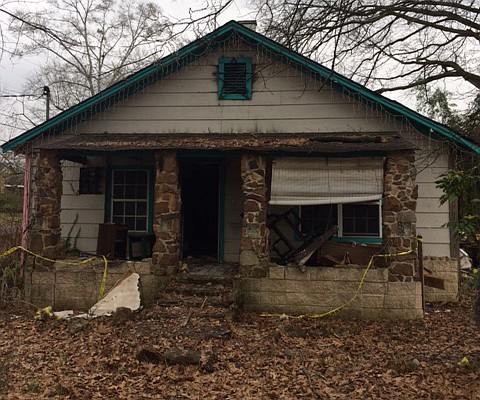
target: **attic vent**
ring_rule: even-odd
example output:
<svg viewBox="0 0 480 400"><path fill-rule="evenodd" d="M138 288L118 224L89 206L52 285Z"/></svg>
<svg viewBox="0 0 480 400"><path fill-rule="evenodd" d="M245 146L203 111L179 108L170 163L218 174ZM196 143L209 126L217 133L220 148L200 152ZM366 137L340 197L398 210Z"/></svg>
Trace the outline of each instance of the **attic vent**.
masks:
<svg viewBox="0 0 480 400"><path fill-rule="evenodd" d="M248 100L252 98L251 90L252 84L252 66L250 58L221 58L219 61L218 86L218 97L222 100Z"/></svg>

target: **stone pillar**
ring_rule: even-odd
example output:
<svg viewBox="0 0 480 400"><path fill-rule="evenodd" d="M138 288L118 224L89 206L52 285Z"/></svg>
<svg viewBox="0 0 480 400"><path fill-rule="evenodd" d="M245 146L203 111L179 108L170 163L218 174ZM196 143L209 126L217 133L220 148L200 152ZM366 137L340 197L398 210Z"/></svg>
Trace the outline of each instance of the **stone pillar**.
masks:
<svg viewBox="0 0 480 400"><path fill-rule="evenodd" d="M54 150L41 150L36 165L36 170L34 178L35 186L33 217L33 227L30 235L29 246L30 250L47 258L54 259L64 256L64 246L61 240L60 214L61 208L61 198L63 189L62 184L63 177L58 153Z"/></svg>
<svg viewBox="0 0 480 400"><path fill-rule="evenodd" d="M153 248L152 255L152 267L153 273L160 275L173 274L176 270L180 259L181 221L180 207L181 203L179 181L179 167L175 151L166 151L164 152L158 151L155 156L155 176L154 199L154 213L153 228L156 238L156 242Z"/></svg>
<svg viewBox="0 0 480 400"><path fill-rule="evenodd" d="M415 183L416 170L415 167L415 154L413 150L407 151L397 151L387 154L384 182L383 215L383 238L387 253L394 254L405 251L416 249L416 206L418 195L418 187ZM409 256L399 257L389 262L389 266L390 272L398 276L411 277L416 275L417 258L414 254Z"/></svg>
<svg viewBox="0 0 480 400"><path fill-rule="evenodd" d="M265 175L266 165L266 160L264 156L253 154L243 154L241 162L241 174L243 183L242 187L244 195L244 210L240 254L240 272L242 276L255 277L263 277L267 275L269 259L268 244L268 230L266 225L267 215L267 209L266 196L267 192Z"/></svg>

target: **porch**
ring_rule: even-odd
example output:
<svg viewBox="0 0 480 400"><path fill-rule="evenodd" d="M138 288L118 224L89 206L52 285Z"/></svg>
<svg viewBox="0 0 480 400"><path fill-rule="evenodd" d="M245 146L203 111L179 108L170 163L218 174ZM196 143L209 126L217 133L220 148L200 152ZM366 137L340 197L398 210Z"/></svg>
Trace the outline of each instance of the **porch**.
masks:
<svg viewBox="0 0 480 400"><path fill-rule="evenodd" d="M221 154L212 150L189 152L166 150L144 152L140 155L122 153L115 156L97 154L85 156L67 151L42 149L36 162L34 222L30 240L32 250L49 258L62 257L65 253L65 244L77 244L80 252L99 244L98 225L109 222L127 226L135 235L139 232L153 237L147 253L142 242L135 246L126 240L123 251L124 258L138 258L149 264L150 274L164 282L195 258L207 258L216 264L216 271L227 272L229 262L238 264L239 287L249 300L245 304L248 309L289 309L297 313L323 309L317 300L323 295L326 304L330 304L327 297L336 298L334 288L331 293L324 287L316 291L312 282L328 282L328 288L351 280L350 276L356 267L339 269L335 267L337 278L323 278L323 274L331 274L331 268L308 269L301 280L310 282L303 287L304 298L295 310L288 305L293 305L290 293L298 293L288 283L295 267L273 267L272 247L273 239L272 232L268 227L268 214L277 212L283 203L272 204L272 159L283 155L254 151L227 151ZM376 203L376 220L372 225L384 252L396 253L415 249L415 213L414 152L410 150L384 152L376 171L381 173L381 186L376 186L374 197L383 201ZM390 260L381 281L374 281L381 296L389 296L389 281L416 287L417 261L415 257ZM100 173L86 180L96 190L104 189L103 193L82 193L82 167ZM61 169L66 163L81 164L75 168L81 171L77 189L67 171ZM93 210L81 202L88 199L96 201L102 217L86 223ZM191 275L216 274L202 263L189 270ZM271 304L262 297L270 292L269 288L275 287L276 299L283 299ZM413 315L417 315L417 303L407 303ZM84 233L90 229L90 238L75 237L76 232ZM312 265L326 265L315 258ZM278 281L278 273L283 268L283 278ZM344 210L338 207L337 220ZM342 197L336 196L338 203L343 204ZM347 232L347 225L343 220L343 231ZM418 294L418 289L411 289L412 293ZM315 163L324 162L317 157ZM71 193L65 191L73 185ZM338 234L337 241L343 238Z"/></svg>

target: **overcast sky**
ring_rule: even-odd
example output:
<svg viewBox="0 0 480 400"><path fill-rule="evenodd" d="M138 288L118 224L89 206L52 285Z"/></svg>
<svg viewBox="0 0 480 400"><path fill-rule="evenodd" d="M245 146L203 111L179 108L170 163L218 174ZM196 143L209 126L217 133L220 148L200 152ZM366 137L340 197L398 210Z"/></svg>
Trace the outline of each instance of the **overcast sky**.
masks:
<svg viewBox="0 0 480 400"><path fill-rule="evenodd" d="M12 59L4 55L0 62L0 92L4 94L20 94L24 93L24 85L25 79L36 67L40 66L42 60L36 57L25 57L21 59L16 58ZM156 2L160 4L166 15L173 21L189 17L189 9L198 10L202 9L205 5L205 1L199 0L157 0ZM248 11L245 5L246 0L235 0L223 14L219 18L219 23L222 24L232 19L240 20L248 17ZM43 1L21 2L10 1L7 9L12 10L19 7L23 7L27 4L41 4ZM5 28L5 21L0 20L3 25Z"/></svg>
<svg viewBox="0 0 480 400"><path fill-rule="evenodd" d="M0 62L0 94L25 94L29 92L41 93L42 88L25 88L25 79L35 68L41 65L42 59L35 57L28 57L20 59L11 59L5 55ZM206 0L156 0L162 8L166 16L173 21L184 19L189 17L189 10L200 10L205 7ZM254 0L234 0L227 10L220 15L217 23L222 24L231 20L254 19L255 15L251 13L246 5ZM387 96L400 102L411 108L415 108L416 104L416 98L409 92L390 92ZM0 3L7 1L9 10L13 10L20 7L28 7L33 10L36 4L42 4L43 0L26 0L22 1L14 0L0 0ZM450 82L447 89L454 93L458 90L465 94L463 87L464 83L457 84ZM456 99L456 104L465 109L467 103L466 98L462 93L463 99L462 105L462 97ZM4 114L9 112L6 108L6 101L0 101L0 114ZM4 132L0 132L0 141L5 139ZM5 20L0 20L3 29L6 28ZM207 0L210 2L215 0Z"/></svg>

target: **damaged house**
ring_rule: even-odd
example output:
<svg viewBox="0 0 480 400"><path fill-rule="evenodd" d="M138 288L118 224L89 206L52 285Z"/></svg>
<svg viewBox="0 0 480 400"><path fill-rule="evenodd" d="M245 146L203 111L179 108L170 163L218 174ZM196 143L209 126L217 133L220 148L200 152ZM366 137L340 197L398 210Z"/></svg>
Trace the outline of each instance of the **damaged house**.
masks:
<svg viewBox="0 0 480 400"><path fill-rule="evenodd" d="M444 283L441 287L424 289L428 300L454 300L458 287L458 250L445 223L456 217L455 204L440 206L435 180L455 162L452 147L480 154L480 149L445 126L435 122L340 75L254 31L254 25L232 21L4 144L1 149L26 155L24 244L35 253L54 259L101 253L119 261L109 264L109 281L126 268L139 272L144 301L158 296L168 276L175 274L180 263L195 259L238 266L238 283L247 309L296 314L325 312L347 302L356 291L370 257L376 253L394 255L375 260L356 298L342 313L363 317L417 318L422 316L422 289L420 265ZM95 302L102 266L55 266L54 276L30 259L26 286L30 301L40 306L53 304L58 308L87 308ZM423 258L418 260L417 235L423 236Z"/></svg>

